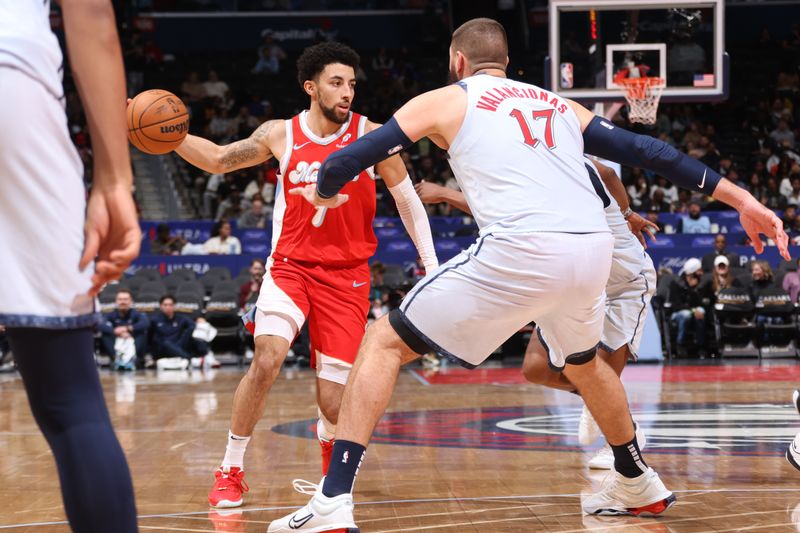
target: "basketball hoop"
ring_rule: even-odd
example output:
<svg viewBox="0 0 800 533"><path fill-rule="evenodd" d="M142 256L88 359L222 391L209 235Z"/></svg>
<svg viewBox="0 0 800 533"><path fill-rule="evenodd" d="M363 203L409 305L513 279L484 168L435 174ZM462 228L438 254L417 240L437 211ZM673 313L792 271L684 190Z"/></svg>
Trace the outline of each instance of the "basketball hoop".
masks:
<svg viewBox="0 0 800 533"><path fill-rule="evenodd" d="M625 96L629 109L629 117L630 121L650 125L655 124L658 106L662 92L665 86L664 79L657 77L638 77L636 78L619 78L615 80L617 83L625 86L626 92Z"/></svg>

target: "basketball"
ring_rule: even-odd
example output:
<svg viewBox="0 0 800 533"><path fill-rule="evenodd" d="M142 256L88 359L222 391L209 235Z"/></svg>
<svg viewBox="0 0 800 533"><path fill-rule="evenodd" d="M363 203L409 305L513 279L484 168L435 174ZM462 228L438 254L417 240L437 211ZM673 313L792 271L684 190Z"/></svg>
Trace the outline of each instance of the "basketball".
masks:
<svg viewBox="0 0 800 533"><path fill-rule="evenodd" d="M128 138L133 145L141 151L150 154L162 154L170 152L179 146L187 135L189 127L189 118L187 110L180 98L168 91L156 89L141 92L128 103L127 110Z"/></svg>

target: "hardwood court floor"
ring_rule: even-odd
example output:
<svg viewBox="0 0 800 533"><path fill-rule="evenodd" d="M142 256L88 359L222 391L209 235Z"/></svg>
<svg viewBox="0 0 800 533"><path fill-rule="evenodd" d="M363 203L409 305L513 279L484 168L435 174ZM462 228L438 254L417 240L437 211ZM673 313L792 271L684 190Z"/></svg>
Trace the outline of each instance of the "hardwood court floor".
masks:
<svg viewBox="0 0 800 533"><path fill-rule="evenodd" d="M665 532L800 531L800 475L781 456L794 434L800 430L800 418L790 404L791 392L800 381L800 365L781 363L774 366L634 366L626 369L625 380L633 412L648 433L647 459L678 497L678 504L660 519L582 517L579 496L599 486L603 476L584 467L593 450L580 450L575 439L581 402L575 396L523 384L517 368L451 369L433 374L417 369L403 371L391 406L370 447L356 485L356 518L363 532L630 531ZM212 372L118 375L101 372L112 416L134 476L141 531L230 532L263 532L269 521L304 503L307 497L292 491L293 478L319 481L318 445L313 438L313 375L308 371L285 371L275 388L245 458L249 488L244 507L225 516L209 511L206 500L214 469L223 456L232 395L242 371L228 369ZM15 531L66 532L53 460L30 415L19 377L0 374L0 528Z"/></svg>

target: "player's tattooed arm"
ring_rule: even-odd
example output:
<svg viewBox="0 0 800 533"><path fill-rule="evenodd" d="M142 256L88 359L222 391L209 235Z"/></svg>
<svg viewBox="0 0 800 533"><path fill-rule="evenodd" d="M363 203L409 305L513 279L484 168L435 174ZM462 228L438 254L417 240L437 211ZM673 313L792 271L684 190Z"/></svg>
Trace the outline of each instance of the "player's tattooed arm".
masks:
<svg viewBox="0 0 800 533"><path fill-rule="evenodd" d="M183 158L195 166L211 173L225 173L259 164L273 157L273 147L277 145L278 138L285 134L283 120L272 120L264 123L256 129L250 137L224 146L220 146L208 140L190 134L176 151Z"/></svg>

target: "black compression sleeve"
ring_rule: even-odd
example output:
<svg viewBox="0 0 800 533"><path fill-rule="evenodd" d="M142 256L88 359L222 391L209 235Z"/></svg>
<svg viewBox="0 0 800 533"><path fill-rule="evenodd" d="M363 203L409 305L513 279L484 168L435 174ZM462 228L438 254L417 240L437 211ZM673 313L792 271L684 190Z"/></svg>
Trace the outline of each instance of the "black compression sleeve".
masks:
<svg viewBox="0 0 800 533"><path fill-rule="evenodd" d="M648 169L665 177L677 186L711 195L722 178L720 174L697 160L677 150L668 144L649 136L636 134L614 125L608 121L596 116L587 127L583 135L585 152L597 156L626 165Z"/></svg>
<svg viewBox="0 0 800 533"><path fill-rule="evenodd" d="M413 144L399 126L395 119L391 118L387 123L360 138L352 144L329 155L323 163L318 172L317 179L317 192L321 198L330 198L334 196L350 181L362 171L397 153Z"/></svg>

